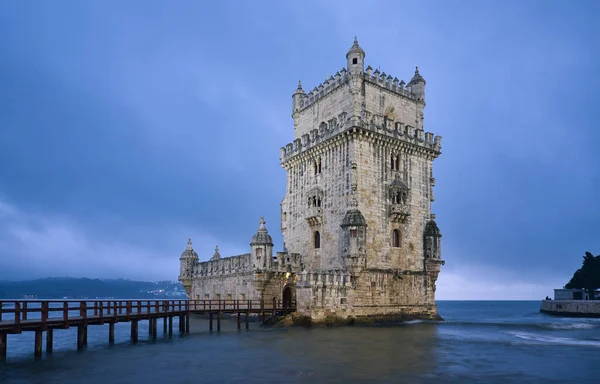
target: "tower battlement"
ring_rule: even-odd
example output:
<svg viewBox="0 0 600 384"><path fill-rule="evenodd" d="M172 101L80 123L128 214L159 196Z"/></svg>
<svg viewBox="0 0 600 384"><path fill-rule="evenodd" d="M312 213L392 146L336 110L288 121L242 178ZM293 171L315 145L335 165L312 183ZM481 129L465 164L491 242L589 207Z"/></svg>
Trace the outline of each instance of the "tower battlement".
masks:
<svg viewBox="0 0 600 384"><path fill-rule="evenodd" d="M280 148L280 160L282 164L297 155L304 153L312 148L316 147L339 134L350 134L354 132L380 135L382 139L387 138L392 138L401 141L402 145L410 148L426 150L431 156L436 157L441 154L441 136L398 122L389 121L382 116L376 115L370 117L368 121L346 118L346 114L342 113L336 118L330 119L330 121L319 124L319 128L313 130L283 147Z"/></svg>
<svg viewBox="0 0 600 384"><path fill-rule="evenodd" d="M348 83L349 75L346 69L343 68L305 94L300 81L297 89L293 95L299 95L297 101L294 103L292 112L302 112L344 85ZM404 81L376 69L374 72L369 65L362 75L363 79L388 91L416 102L419 98L417 94L413 93L411 84L407 86Z"/></svg>

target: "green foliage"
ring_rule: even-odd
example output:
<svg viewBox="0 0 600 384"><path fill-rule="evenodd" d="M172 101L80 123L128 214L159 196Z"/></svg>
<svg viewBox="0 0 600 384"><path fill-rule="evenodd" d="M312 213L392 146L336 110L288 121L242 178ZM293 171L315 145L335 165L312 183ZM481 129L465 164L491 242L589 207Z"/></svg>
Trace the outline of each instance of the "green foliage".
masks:
<svg viewBox="0 0 600 384"><path fill-rule="evenodd" d="M583 260L582 267L576 271L570 281L565 287L568 289L576 288L577 289L584 289L589 292L592 292L600 288L600 255L594 257L590 252L586 252L585 256L583 256Z"/></svg>

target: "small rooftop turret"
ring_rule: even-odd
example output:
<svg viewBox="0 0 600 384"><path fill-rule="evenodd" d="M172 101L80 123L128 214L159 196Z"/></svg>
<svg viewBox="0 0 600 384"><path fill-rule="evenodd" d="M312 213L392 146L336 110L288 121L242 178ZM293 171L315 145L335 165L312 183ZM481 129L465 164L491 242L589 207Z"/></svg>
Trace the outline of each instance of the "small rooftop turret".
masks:
<svg viewBox="0 0 600 384"><path fill-rule="evenodd" d="M362 75L364 71L364 65L365 53L358 43L357 37L355 37L353 44L349 50L346 55L348 72L352 74L358 74Z"/></svg>
<svg viewBox="0 0 600 384"><path fill-rule="evenodd" d="M294 117L294 113L301 109L303 106L303 101L306 97L306 94L302 87L301 81L298 81L298 86L292 96L293 101L292 110L292 117Z"/></svg>
<svg viewBox="0 0 600 384"><path fill-rule="evenodd" d="M416 95L418 99L423 100L425 99L425 88L426 82L419 72L418 65L415 70L415 73L410 81L407 86L411 88L412 93Z"/></svg>

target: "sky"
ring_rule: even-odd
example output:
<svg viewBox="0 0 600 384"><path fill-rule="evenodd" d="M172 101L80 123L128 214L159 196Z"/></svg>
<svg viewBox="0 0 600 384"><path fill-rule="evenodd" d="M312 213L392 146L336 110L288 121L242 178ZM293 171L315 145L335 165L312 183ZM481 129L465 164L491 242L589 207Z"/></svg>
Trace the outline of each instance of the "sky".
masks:
<svg viewBox="0 0 600 384"><path fill-rule="evenodd" d="M53 276L177 280L180 256L190 236L201 260L209 259L217 243L223 256L245 253L263 215L278 252L283 244L279 226L280 203L285 193L285 172L279 164L279 148L294 139L290 100L299 79L309 90L342 68L355 35L366 53L365 63L409 82L416 64L427 81L424 129L442 136L442 154L434 163L435 199L432 208L441 231L443 265L435 292L438 299L540 299L566 284L587 251L600 255L600 156L598 149L600 142L600 4L595 1L457 1L218 1L126 1L0 2L0 281Z"/></svg>

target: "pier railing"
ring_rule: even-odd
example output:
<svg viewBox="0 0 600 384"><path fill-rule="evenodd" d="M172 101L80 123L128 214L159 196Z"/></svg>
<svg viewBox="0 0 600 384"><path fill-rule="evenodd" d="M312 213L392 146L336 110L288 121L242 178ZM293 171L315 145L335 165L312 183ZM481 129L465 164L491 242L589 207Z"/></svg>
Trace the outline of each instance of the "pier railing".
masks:
<svg viewBox="0 0 600 384"><path fill-rule="evenodd" d="M42 344L42 332L46 331L46 353L52 352L53 329L65 329L75 326L78 330L78 350L87 345L87 325L96 325L109 324L109 343L114 343L114 324L120 322L131 322L131 338L134 343L138 341L138 321L148 320L150 334L155 339L158 319L162 319L165 332L172 334L173 317L179 317L179 332L189 332L189 320L191 314L204 314L209 315L211 331L213 327L213 315L217 317L217 330L220 331L221 318L222 314L237 315L237 327L241 329L241 314L245 315L246 329L249 329L249 317L256 314L264 322L267 317L274 320L276 316L289 313L296 310L296 301L284 302L274 298L268 301L262 300L0 300L0 361L6 358L7 344L7 334L17 334L27 331L35 331L35 357L41 356Z"/></svg>

